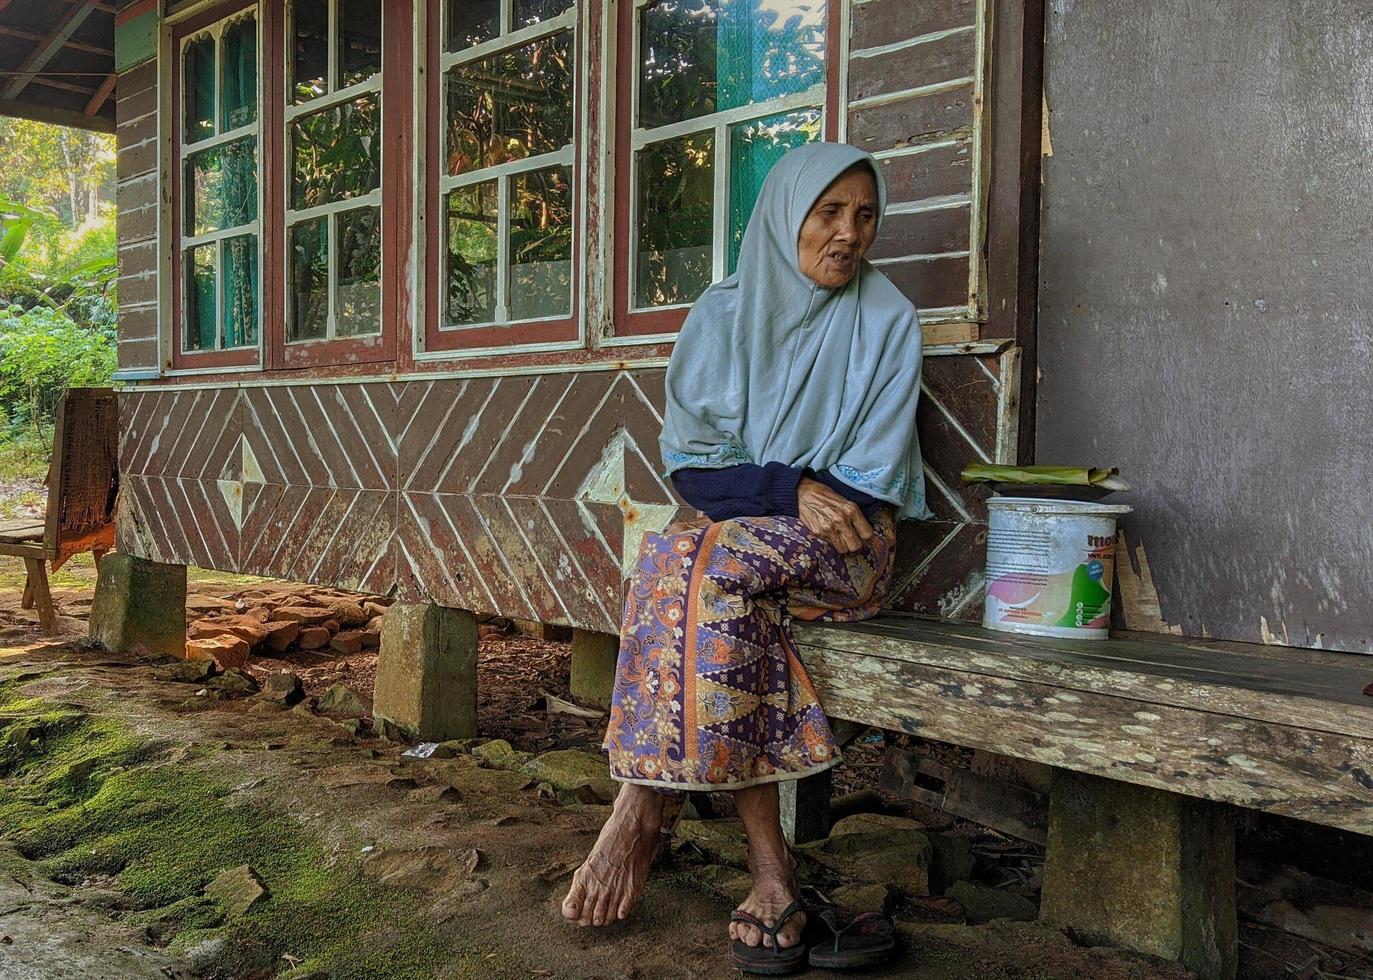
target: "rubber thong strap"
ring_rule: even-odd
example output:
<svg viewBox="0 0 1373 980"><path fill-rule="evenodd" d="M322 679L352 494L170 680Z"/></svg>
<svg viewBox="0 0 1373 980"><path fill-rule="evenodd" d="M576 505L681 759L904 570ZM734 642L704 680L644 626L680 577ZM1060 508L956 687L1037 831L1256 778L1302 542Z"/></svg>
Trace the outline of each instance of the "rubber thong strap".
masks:
<svg viewBox="0 0 1373 980"><path fill-rule="evenodd" d="M742 909L737 909L731 914L730 921L748 924L757 928L772 939L771 948L774 954L781 955L784 951L778 942L778 935L785 926L789 919L802 910L802 903L797 899L787 906L772 926L766 925L761 919Z"/></svg>

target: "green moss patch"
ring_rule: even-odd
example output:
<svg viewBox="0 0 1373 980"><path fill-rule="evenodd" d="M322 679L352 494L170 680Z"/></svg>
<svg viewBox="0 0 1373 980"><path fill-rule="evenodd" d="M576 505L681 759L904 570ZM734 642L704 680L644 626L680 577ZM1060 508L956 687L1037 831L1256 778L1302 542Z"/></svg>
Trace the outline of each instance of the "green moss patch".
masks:
<svg viewBox="0 0 1373 980"><path fill-rule="evenodd" d="M183 752L168 762L168 743L143 738L115 721L16 697L12 686L0 688L0 745L25 745L14 752L0 787L0 829L19 852L55 879L76 885L95 875L111 876L136 907L128 920L146 927L150 938L189 956L198 972L248 978L327 971L332 977L409 978L491 975L494 960L437 920L419 895L381 885L361 873L361 840L332 847L282 810L234 794L233 781L244 774L210 768L224 759ZM224 911L202 891L220 871L248 863L268 888L268 897L237 918L224 922ZM21 738L20 731L39 731L39 738Z"/></svg>

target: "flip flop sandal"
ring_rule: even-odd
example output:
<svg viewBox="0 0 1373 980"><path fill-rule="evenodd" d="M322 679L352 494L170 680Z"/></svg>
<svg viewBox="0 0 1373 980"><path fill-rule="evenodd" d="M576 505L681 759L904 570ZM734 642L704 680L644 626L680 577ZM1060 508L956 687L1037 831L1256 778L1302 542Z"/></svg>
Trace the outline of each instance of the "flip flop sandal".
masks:
<svg viewBox="0 0 1373 980"><path fill-rule="evenodd" d="M812 945L808 959L810 966L828 969L850 969L870 967L886 963L896 950L896 934L889 901L883 911L863 913L842 927L833 908L819 910L818 919L830 929L831 937Z"/></svg>
<svg viewBox="0 0 1373 980"><path fill-rule="evenodd" d="M804 911L803 903L794 900L781 914L773 926L768 926L761 920L748 912L736 909L731 915L731 923L739 922L753 926L771 938L772 945L750 946L740 940L734 940L731 945L731 958L734 966L745 973L751 974L781 976L793 973L804 967L807 961L807 946L803 940L790 947L783 948L778 945L778 934L796 913Z"/></svg>

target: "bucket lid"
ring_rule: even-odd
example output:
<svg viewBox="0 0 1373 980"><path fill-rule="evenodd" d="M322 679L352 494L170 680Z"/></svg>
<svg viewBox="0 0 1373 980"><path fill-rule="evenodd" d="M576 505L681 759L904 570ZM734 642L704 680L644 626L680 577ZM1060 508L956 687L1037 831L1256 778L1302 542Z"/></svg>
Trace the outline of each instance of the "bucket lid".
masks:
<svg viewBox="0 0 1373 980"><path fill-rule="evenodd" d="M993 496L985 502L989 510L999 510L1051 515L1090 516L1115 516L1133 513L1133 508L1129 505L1055 499L1020 497L1007 497Z"/></svg>

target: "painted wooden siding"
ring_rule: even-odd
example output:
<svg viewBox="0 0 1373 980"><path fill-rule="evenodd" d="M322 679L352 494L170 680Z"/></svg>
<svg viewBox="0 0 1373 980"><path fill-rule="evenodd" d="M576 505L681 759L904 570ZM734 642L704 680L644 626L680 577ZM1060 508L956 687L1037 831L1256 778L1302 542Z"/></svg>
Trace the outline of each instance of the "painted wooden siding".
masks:
<svg viewBox="0 0 1373 980"><path fill-rule="evenodd" d="M157 144L158 78L156 60L148 61L119 74L116 91L117 188L116 192L119 281L119 324L118 365L121 370L156 369L158 365L158 282L157 237L158 217Z"/></svg>
<svg viewBox="0 0 1373 980"><path fill-rule="evenodd" d="M363 383L144 390L121 395L123 485L118 523L119 549L148 558L352 588L528 619L607 631L617 630L623 586L642 535L689 514L658 474L664 372L648 370ZM903 527L892 607L964 618L977 614L981 593L982 491L959 488L957 473L965 459L997 454L997 410L1010 355L930 359L919 418L935 520Z"/></svg>
<svg viewBox="0 0 1373 980"><path fill-rule="evenodd" d="M846 141L876 154L888 186L888 210L882 233L870 257L923 312L926 323L969 323L966 339L977 339L976 322L985 319L979 265L983 245L978 201L985 165L978 150L983 124L980 63L984 60L986 4L967 0L930 0L915 5L905 0L867 0L852 5L847 83Z"/></svg>

